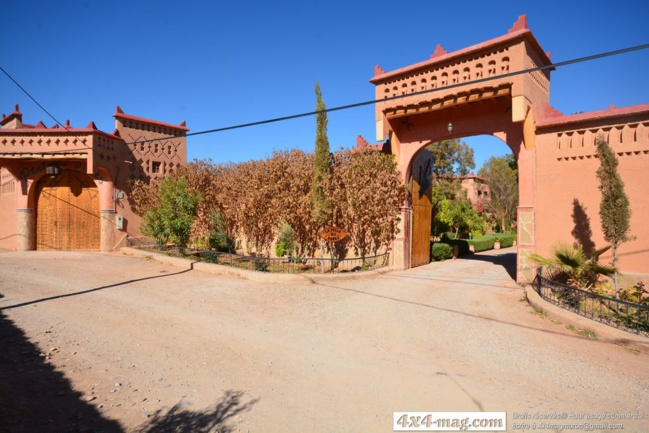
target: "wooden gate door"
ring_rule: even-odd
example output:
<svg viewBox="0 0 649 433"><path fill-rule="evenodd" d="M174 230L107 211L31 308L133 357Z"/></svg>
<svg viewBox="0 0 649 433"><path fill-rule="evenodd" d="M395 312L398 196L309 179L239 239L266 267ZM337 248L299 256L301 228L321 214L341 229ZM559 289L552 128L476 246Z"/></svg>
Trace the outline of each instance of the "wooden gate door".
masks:
<svg viewBox="0 0 649 433"><path fill-rule="evenodd" d="M412 210L413 219L412 224L412 239L411 266L414 267L424 265L430 263L430 244L431 222L432 205L431 196L432 191L430 181L426 172L428 167L424 166L413 172L411 184ZM420 173L418 172L423 172L423 177Z"/></svg>
<svg viewBox="0 0 649 433"><path fill-rule="evenodd" d="M47 177L43 178L37 185L37 250L98 250L100 246L100 211L98 190L93 180L83 173L65 170L54 179Z"/></svg>

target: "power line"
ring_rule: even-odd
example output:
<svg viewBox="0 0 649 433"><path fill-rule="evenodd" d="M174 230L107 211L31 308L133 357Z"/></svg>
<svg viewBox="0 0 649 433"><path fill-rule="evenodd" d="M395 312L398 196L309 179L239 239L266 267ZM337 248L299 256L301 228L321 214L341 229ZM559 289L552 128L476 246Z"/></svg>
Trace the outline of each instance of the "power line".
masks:
<svg viewBox="0 0 649 433"><path fill-rule="evenodd" d="M316 115L320 113L325 113L344 110L389 101L451 89L473 84L477 84L503 78L539 71L550 69L554 69L569 65L632 52L649 48L649 44L644 44L578 58L542 66L522 70L499 75L446 86L437 88L420 91L402 95L398 95L382 99L376 99L315 111L257 121L224 127L189 133L185 135L187 137L227 131L289 120ZM125 143L128 144L137 144L177 138L173 136L137 141Z"/></svg>
<svg viewBox="0 0 649 433"><path fill-rule="evenodd" d="M323 110L306 112L287 116L272 118L264 120L228 126L224 127L194 132L185 134L185 137L196 136L261 125L280 122L325 113L345 110L378 103L391 101L408 97L432 93L451 89L469 85L482 83L495 80L524 74L533 72L559 68L565 66L632 52L642 50L649 48L649 44L643 44L634 46L587 56L542 66L507 73L490 77L482 78L432 89L424 90L407 94L398 95L382 99L374 99L356 103L329 108ZM14 79L0 66L0 70L8 77L33 101L60 126L67 130L67 129L39 103ZM178 138L177 136L169 136L165 137L127 142L124 144L138 144Z"/></svg>
<svg viewBox="0 0 649 433"><path fill-rule="evenodd" d="M5 69L0 66L0 70L19 88L40 108L57 124L70 134L72 132L65 125L60 122L34 98L31 94L16 81ZM70 148L65 150L56 150L48 152L42 152L45 153L60 153L70 152ZM90 146L86 146L72 150L83 150L90 149Z"/></svg>
<svg viewBox="0 0 649 433"><path fill-rule="evenodd" d="M8 73L5 69L0 66L0 70L19 88L40 108L51 118L55 121L55 123L64 128L69 132L65 126L60 122L51 114L24 88Z"/></svg>

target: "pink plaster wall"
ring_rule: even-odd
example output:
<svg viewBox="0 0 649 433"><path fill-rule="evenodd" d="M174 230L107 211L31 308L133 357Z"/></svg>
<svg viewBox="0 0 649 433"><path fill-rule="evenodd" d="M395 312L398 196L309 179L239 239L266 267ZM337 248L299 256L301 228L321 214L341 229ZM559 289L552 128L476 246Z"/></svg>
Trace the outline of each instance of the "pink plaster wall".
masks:
<svg viewBox="0 0 649 433"><path fill-rule="evenodd" d="M3 224L0 224L0 247L15 250L18 245L17 232L17 226L16 197L19 187L12 173L5 167L0 167L0 220Z"/></svg>
<svg viewBox="0 0 649 433"><path fill-rule="evenodd" d="M187 158L186 139L185 135L188 130L184 121L177 125L125 114L118 105L114 115L116 132L123 141L116 150L116 157L126 162L120 166L119 171L114 170L115 188L116 192L124 192L124 198L116 200L116 211L123 216L128 224L124 233L137 237L141 236L139 231L142 219L131 210L128 195L130 181L139 180L155 179L165 177L177 167L186 164ZM153 172L157 164L159 171Z"/></svg>
<svg viewBox="0 0 649 433"><path fill-rule="evenodd" d="M572 242L576 239L571 233L576 225L572 217L574 200L578 200L586 212L593 234L592 239L599 248L605 246L599 214L601 197L595 171L601 166L596 156L596 137L601 136L608 141L618 158L618 169L625 186L632 210L631 233L637 240L621 245L619 267L624 271L634 273L649 273L649 225L646 220L649 213L649 196L645 182L646 176L649 171L649 105L607 110L575 116L555 117L539 124L543 127L537 129L537 150L538 172L536 181L537 201L537 252L547 255L556 239ZM612 260L610 254L603 257L604 261Z"/></svg>

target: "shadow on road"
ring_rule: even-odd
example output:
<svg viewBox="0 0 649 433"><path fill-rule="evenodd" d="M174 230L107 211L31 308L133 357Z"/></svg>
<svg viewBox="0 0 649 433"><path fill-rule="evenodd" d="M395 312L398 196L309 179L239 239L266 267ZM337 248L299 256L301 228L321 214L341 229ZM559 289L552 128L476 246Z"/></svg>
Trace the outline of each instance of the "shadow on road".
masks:
<svg viewBox="0 0 649 433"><path fill-rule="evenodd" d="M30 341L21 329L0 311L0 433L74 433L81 432L122 433L133 430L125 428L119 421L104 417L94 405L87 401L82 393L74 390L70 381L64 374L56 369L56 365L49 362L49 354L41 352L38 346ZM182 409L182 402L167 410L159 410L144 424L134 430L141 433L167 432L180 433L206 433L215 431L228 433L233 431L228 422L232 417L249 410L259 399L254 399L245 403L241 402L243 391L226 391L221 399L211 407L197 411Z"/></svg>
<svg viewBox="0 0 649 433"><path fill-rule="evenodd" d="M23 331L0 312L0 431L4 433L61 432L98 432L111 433L124 431L117 421L104 418L95 407L84 400L82 394L73 389L69 380L49 362L47 354L41 353L38 347L27 339Z"/></svg>
<svg viewBox="0 0 649 433"><path fill-rule="evenodd" d="M478 319L502 324L544 333L559 335L569 338L573 338L583 340L589 340L587 337L554 331L546 329L538 328L497 318L488 317L469 313L462 311L410 300L368 292L361 290L337 286L309 279L313 284L334 289L350 292L395 302L417 306L445 312L452 313ZM396 276L387 274L382 278L402 278L402 276ZM454 283L458 281L448 281ZM503 287L501 286L493 286L496 287Z"/></svg>
<svg viewBox="0 0 649 433"><path fill-rule="evenodd" d="M226 424L229 419L248 410L259 401L255 399L241 405L241 398L244 392L228 390L219 402L212 407L200 411L182 410L182 403L175 404L169 411L158 410L146 424L140 426L136 431L140 433L208 433L212 432L229 433L233 431L233 426Z"/></svg>
<svg viewBox="0 0 649 433"><path fill-rule="evenodd" d="M0 307L0 311L22 307L47 301L76 296L116 287L147 280L168 277L183 274L193 270L194 261L190 263L190 268L182 271L161 275L157 275L135 279L85 290L76 292L53 296L25 302L17 304Z"/></svg>
<svg viewBox="0 0 649 433"><path fill-rule="evenodd" d="M508 252L503 254L493 255L484 255L479 253L475 254L470 254L460 257L459 260L467 260L471 261L473 260L489 262L503 267L514 281L516 280L516 276L517 252Z"/></svg>

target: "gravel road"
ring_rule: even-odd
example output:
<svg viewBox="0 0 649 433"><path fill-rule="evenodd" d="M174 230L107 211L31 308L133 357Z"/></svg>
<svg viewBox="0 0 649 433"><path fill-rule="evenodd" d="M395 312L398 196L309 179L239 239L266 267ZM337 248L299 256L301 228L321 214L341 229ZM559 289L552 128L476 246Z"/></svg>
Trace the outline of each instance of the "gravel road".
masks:
<svg viewBox="0 0 649 433"><path fill-rule="evenodd" d="M0 415L0 432L240 431L245 432L390 432L394 411L507 411L508 431L532 431L532 424L554 420L523 420L528 415L567 414L554 424L621 423L626 432L649 432L649 351L631 349L599 339L590 339L568 329L565 324L535 314L497 256L486 255L474 260L457 260L356 280L316 280L312 283L259 283L229 276L217 276L121 254L38 252L0 252ZM608 414L603 421L585 419L586 414ZM511 258L512 251L503 250L501 258ZM559 431L539 425L535 431ZM529 424L528 428L514 429L514 424ZM624 419L610 418L619 413Z"/></svg>

